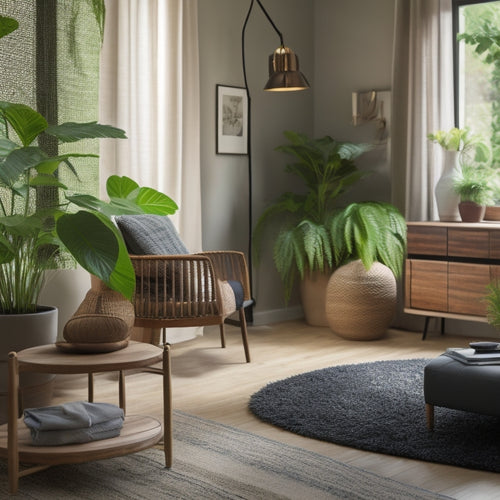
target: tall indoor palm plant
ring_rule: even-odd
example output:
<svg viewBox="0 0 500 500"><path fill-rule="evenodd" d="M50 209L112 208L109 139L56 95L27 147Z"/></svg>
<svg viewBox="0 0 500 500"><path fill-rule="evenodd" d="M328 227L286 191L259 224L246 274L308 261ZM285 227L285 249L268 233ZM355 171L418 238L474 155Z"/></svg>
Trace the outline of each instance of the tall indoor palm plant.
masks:
<svg viewBox="0 0 500 500"><path fill-rule="evenodd" d="M304 183L305 192L301 193L285 192L263 212L257 222L254 233L257 253L266 228L276 231L277 235L275 240L273 254L275 264L284 284L286 301L290 298L291 292L297 275L302 279L306 271L325 271L333 266L333 254L327 222L334 212L338 197L362 177L363 173L356 166L355 159L368 150L369 145L340 142L328 136L317 139L310 138L303 134L289 131L283 133L290 143L275 148L294 157L297 162L286 165L286 171L301 178Z"/></svg>

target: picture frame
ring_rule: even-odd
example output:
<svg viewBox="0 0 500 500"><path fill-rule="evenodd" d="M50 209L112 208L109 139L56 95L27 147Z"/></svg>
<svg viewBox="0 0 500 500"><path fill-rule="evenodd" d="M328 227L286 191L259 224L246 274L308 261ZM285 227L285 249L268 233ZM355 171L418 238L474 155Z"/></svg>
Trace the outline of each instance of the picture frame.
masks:
<svg viewBox="0 0 500 500"><path fill-rule="evenodd" d="M219 84L216 85L216 154L225 154L244 155L248 154L248 100L246 90L244 87L231 86Z"/></svg>

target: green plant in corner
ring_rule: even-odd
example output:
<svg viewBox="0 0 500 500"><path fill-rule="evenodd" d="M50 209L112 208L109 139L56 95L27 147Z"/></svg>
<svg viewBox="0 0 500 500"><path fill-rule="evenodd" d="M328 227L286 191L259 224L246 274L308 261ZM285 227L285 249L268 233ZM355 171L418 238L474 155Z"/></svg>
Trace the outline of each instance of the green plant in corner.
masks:
<svg viewBox="0 0 500 500"><path fill-rule="evenodd" d="M254 231L256 257L258 257L265 229L274 229L278 227L273 249L274 262L284 284L285 292L285 300L289 300L296 277L303 278L306 271L325 271L333 266L333 254L327 222L334 212L337 198L364 175L356 166L355 159L368 150L369 146L365 144L356 144L337 141L328 136L317 139L310 138L303 134L290 131L283 133L290 143L275 148L293 157L298 161L286 165L286 171L301 178L305 186L305 193L285 192L260 215Z"/></svg>
<svg viewBox="0 0 500 500"><path fill-rule="evenodd" d="M329 228L337 266L341 266L351 261L360 259L368 271L375 262L379 262L390 268L396 278L402 275L404 258L406 253L406 238L407 232L405 219L396 207L391 204L383 202L368 201L366 202L352 203L342 210L335 214L331 221Z"/></svg>

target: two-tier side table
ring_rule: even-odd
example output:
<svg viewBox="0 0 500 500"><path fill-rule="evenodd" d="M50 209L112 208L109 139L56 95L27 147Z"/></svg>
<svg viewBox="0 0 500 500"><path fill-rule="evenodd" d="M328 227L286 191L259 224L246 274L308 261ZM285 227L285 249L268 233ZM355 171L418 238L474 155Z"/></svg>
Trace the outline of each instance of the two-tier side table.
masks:
<svg viewBox="0 0 500 500"><path fill-rule="evenodd" d="M8 387L8 422L0 427L0 457L8 459L9 493L17 493L19 478L53 465L79 463L120 456L140 451L156 445L164 435L165 467L170 467L172 463L172 407L169 345L163 349L153 345L139 342L130 342L128 346L118 351L95 354L62 352L53 344L36 347L9 354L8 367L9 380ZM121 408L125 410L125 370L147 369L162 361L164 415L163 424L153 417L140 415L126 415L120 436L88 443L56 446L34 446L31 441L30 432L19 415L19 374L25 372L60 374L88 374L89 388L89 401L93 400L93 373L119 371L119 403ZM20 463L31 465L20 472Z"/></svg>

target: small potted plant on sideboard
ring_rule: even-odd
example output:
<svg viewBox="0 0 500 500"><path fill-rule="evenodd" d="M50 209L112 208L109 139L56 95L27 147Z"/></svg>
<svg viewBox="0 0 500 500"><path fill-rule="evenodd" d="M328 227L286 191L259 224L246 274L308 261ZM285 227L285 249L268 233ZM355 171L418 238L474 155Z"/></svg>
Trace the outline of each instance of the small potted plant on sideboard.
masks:
<svg viewBox="0 0 500 500"><path fill-rule="evenodd" d="M488 167L480 165L473 165L463 164L457 176L454 181L453 187L460 199L458 207L461 218L463 222L482 222L487 205L492 203L493 199L492 197L493 191L491 180L494 176L494 172Z"/></svg>

